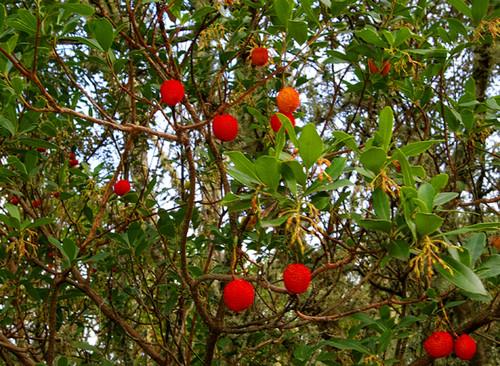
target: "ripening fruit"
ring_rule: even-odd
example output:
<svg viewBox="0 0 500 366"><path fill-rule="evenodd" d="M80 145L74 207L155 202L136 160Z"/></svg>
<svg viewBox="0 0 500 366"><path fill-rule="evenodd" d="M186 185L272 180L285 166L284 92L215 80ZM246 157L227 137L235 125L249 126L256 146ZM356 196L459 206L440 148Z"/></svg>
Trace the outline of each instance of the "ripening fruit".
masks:
<svg viewBox="0 0 500 366"><path fill-rule="evenodd" d="M228 114L222 114L224 115L219 115L214 118L212 127L214 136L218 139L222 141L231 141L235 139L238 133L238 121L232 116Z"/></svg>
<svg viewBox="0 0 500 366"><path fill-rule="evenodd" d="M385 60L383 64L380 72L383 77L387 76L390 71L391 67L391 64L389 60Z"/></svg>
<svg viewBox="0 0 500 366"><path fill-rule="evenodd" d="M21 202L20 201L19 197L15 196L13 196L9 199L9 203L14 204L12 205L17 205Z"/></svg>
<svg viewBox="0 0 500 366"><path fill-rule="evenodd" d="M257 47L252 49L251 54L251 61L252 65L257 66L263 66L267 64L269 57L267 48L261 47Z"/></svg>
<svg viewBox="0 0 500 366"><path fill-rule="evenodd" d="M223 294L223 299L226 306L231 310L235 312L239 312L244 310L250 307L254 303L255 292L254 288L251 283L245 280L241 279L235 279L230 282L224 287Z"/></svg>
<svg viewBox="0 0 500 366"><path fill-rule="evenodd" d="M285 286L288 292L292 294L298 294L302 293L306 291L311 281L311 272L309 268L302 264L289 264L286 268L283 274L283 278Z"/></svg>
<svg viewBox="0 0 500 366"><path fill-rule="evenodd" d="M370 73L375 74L379 72L379 70L377 66L375 64L372 58L368 59L368 66Z"/></svg>
<svg viewBox="0 0 500 366"><path fill-rule="evenodd" d="M68 156L70 160L75 160L76 158L76 154L74 152L70 152Z"/></svg>
<svg viewBox="0 0 500 366"><path fill-rule="evenodd" d="M56 191L52 193L52 196L56 199L60 198L60 192L58 191Z"/></svg>
<svg viewBox="0 0 500 366"><path fill-rule="evenodd" d="M440 358L449 356L453 350L453 339L450 333L442 331L438 331L433 333L425 340L423 345L425 350L430 357L435 358Z"/></svg>
<svg viewBox="0 0 500 366"><path fill-rule="evenodd" d="M37 151L41 153L46 152L47 149L42 147L39 147L35 149L37 150Z"/></svg>
<svg viewBox="0 0 500 366"><path fill-rule="evenodd" d="M473 338L466 334L462 334L462 335L458 337L455 341L454 348L455 353L457 357L463 360L471 360L474 356L476 352L477 348L476 342Z"/></svg>
<svg viewBox="0 0 500 366"><path fill-rule="evenodd" d="M277 114L278 113L274 113L270 119L270 124L272 129L276 132L278 132L281 127L282 124ZM284 112L279 112L281 113L288 117L292 125L295 126L295 119L292 113Z"/></svg>
<svg viewBox="0 0 500 366"><path fill-rule="evenodd" d="M496 248L499 252L500 250L500 236L494 236L490 238L490 242L492 246Z"/></svg>
<svg viewBox="0 0 500 366"><path fill-rule="evenodd" d="M290 87L284 87L279 91L277 98L277 104L280 112L285 113L285 112L290 113L294 112L300 105L300 101L299 94L294 88Z"/></svg>
<svg viewBox="0 0 500 366"><path fill-rule="evenodd" d="M39 208L42 204L42 200L40 199L36 199L32 201L32 204L33 208Z"/></svg>
<svg viewBox="0 0 500 366"><path fill-rule="evenodd" d="M165 103L170 106L174 106L181 101L184 97L185 93L183 84L177 80L167 80L162 83L160 88L161 100L164 104Z"/></svg>
<svg viewBox="0 0 500 366"><path fill-rule="evenodd" d="M119 180L114 184L113 189L115 193L119 196L122 196L126 194L130 191L131 187L129 181L125 179L121 180Z"/></svg>
<svg viewBox="0 0 500 366"><path fill-rule="evenodd" d="M79 163L80 162L76 159L70 159L69 161L69 165L72 167L74 167L78 165Z"/></svg>

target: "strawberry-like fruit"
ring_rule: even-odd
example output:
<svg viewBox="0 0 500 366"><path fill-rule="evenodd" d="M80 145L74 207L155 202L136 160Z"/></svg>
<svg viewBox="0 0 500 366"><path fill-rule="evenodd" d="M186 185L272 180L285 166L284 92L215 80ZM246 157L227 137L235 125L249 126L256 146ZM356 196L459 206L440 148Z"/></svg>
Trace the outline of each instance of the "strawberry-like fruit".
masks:
<svg viewBox="0 0 500 366"><path fill-rule="evenodd" d="M17 205L21 202L20 201L19 197L15 196L13 196L9 199L9 203L14 204L12 205Z"/></svg>
<svg viewBox="0 0 500 366"><path fill-rule="evenodd" d="M119 180L114 184L113 189L115 193L119 196L122 196L126 194L130 191L131 187L131 186L128 180L124 179L123 180Z"/></svg>
<svg viewBox="0 0 500 366"><path fill-rule="evenodd" d="M68 155L69 159L72 160L76 159L76 154L74 152L70 152Z"/></svg>
<svg viewBox="0 0 500 366"><path fill-rule="evenodd" d="M442 331L438 331L433 333L425 340L423 345L425 350L430 357L435 358L440 358L449 356L453 350L453 338L450 333Z"/></svg>
<svg viewBox="0 0 500 366"><path fill-rule="evenodd" d="M275 112L270 119L270 124L272 129L276 132L278 132L281 127L282 124L277 114ZM295 119L292 113L284 112L285 113L279 112L281 113L288 117L292 125L295 126Z"/></svg>
<svg viewBox="0 0 500 366"><path fill-rule="evenodd" d="M375 63L374 63L373 59L369 58L367 64L368 62L368 66L370 73L375 74L379 72L379 70Z"/></svg>
<svg viewBox="0 0 500 366"><path fill-rule="evenodd" d="M235 312L240 312L248 308L253 304L255 296L255 291L253 285L247 281L242 279L235 279L230 282L224 287L223 294L223 299L226 306L231 310Z"/></svg>
<svg viewBox="0 0 500 366"><path fill-rule="evenodd" d="M185 92L183 84L177 80L167 80L162 83L160 88L161 100L164 103L170 106L174 106L178 103L184 98Z"/></svg>
<svg viewBox="0 0 500 366"><path fill-rule="evenodd" d="M389 73L391 68L391 64L389 60L386 60L383 64L380 72L382 76L386 77Z"/></svg>
<svg viewBox="0 0 500 366"><path fill-rule="evenodd" d="M280 112L285 113L285 112L290 113L294 112L300 105L300 101L299 94L294 88L290 87L283 87L279 92L277 96L277 104Z"/></svg>
<svg viewBox="0 0 500 366"><path fill-rule="evenodd" d="M70 167L76 167L79 163L80 162L76 159L70 159L69 162Z"/></svg>
<svg viewBox="0 0 500 366"><path fill-rule="evenodd" d="M232 116L228 114L224 114L222 115L218 115L214 118L212 127L214 136L218 139L222 141L231 141L235 139L238 133L238 121Z"/></svg>
<svg viewBox="0 0 500 366"><path fill-rule="evenodd" d="M477 348L476 342L473 338L466 334L463 334L455 340L454 349L456 356L462 360L471 360L474 356L476 352Z"/></svg>
<svg viewBox="0 0 500 366"><path fill-rule="evenodd" d="M41 207L42 204L42 200L40 199L36 199L32 201L32 204L33 208L37 208Z"/></svg>
<svg viewBox="0 0 500 366"><path fill-rule="evenodd" d="M286 267L283 274L283 278L285 286L288 292L292 294L299 294L307 291L309 285L311 281L311 272L309 268L302 264L291 264Z"/></svg>
<svg viewBox="0 0 500 366"><path fill-rule="evenodd" d="M267 48L261 47L257 47L252 49L251 54L251 61L252 65L257 66L263 66L267 64L269 57L268 51Z"/></svg>

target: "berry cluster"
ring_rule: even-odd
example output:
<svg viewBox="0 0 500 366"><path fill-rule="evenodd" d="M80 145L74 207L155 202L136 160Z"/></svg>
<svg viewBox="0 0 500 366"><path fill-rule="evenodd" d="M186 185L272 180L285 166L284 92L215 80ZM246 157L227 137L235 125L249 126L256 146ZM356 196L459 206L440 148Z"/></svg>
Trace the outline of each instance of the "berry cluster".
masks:
<svg viewBox="0 0 500 366"><path fill-rule="evenodd" d="M253 304L255 296L255 291L253 285L249 282L243 279L234 279L224 287L223 298L225 305L231 310L235 312L240 312L247 309ZM311 272L309 268L302 264L289 264L283 272L283 278L285 287L289 293L294 295L306 292L312 279Z"/></svg>
<svg viewBox="0 0 500 366"><path fill-rule="evenodd" d="M431 358L443 358L451 355L453 351L458 358L462 360L471 360L475 355L477 347L475 340L467 334L462 334L454 341L452 336L450 333L443 331L436 331L429 336L424 342L423 345L426 352Z"/></svg>

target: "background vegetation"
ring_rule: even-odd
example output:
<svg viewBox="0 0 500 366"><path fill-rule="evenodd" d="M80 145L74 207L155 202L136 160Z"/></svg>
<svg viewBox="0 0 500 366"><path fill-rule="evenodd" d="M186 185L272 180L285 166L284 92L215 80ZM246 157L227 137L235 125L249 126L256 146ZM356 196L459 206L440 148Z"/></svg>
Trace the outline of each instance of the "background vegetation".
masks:
<svg viewBox="0 0 500 366"><path fill-rule="evenodd" d="M291 0L161 1L132 0L32 1L4 0L0 6L0 222L0 363L7 365L190 365L430 365L420 344L435 329L472 333L480 348L473 364L498 365L499 319L498 154L498 35L500 31L499 8L488 0L298 1ZM273 133L268 118L277 111L275 95L285 85L299 90L302 103L297 115L297 128ZM258 293L253 307L242 314L230 313L221 301L222 287L234 276L252 281ZM283 268L293 262L303 262L315 272L309 292L298 296L288 296L281 281ZM239 120L239 135L233 143L220 143L211 134L212 117L229 112ZM173 109L159 103L159 86L166 78L183 81L187 97ZM265 67L253 67L247 57L256 45L268 47L272 59ZM112 184L119 178L131 179L133 191L121 199L112 193ZM392 67L387 77L367 70L369 57L380 67L387 59ZM71 168L68 163L72 151L80 165ZM460 364L452 357L435 364ZM7 202L15 195L21 200L18 205Z"/></svg>

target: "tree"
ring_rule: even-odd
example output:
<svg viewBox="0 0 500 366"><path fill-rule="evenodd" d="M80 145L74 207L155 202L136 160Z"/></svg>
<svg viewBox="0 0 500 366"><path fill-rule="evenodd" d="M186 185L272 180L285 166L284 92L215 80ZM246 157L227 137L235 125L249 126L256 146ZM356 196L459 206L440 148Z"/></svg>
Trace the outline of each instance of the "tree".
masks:
<svg viewBox="0 0 500 366"><path fill-rule="evenodd" d="M431 364L422 347L423 340L435 330L472 334L478 343L477 364L492 365L498 361L495 336L500 309L499 285L498 200L498 77L494 69L499 27L498 8L487 0L459 1L310 1L276 0L196 1L68 0L27 1L7 0L0 4L0 119L1 259L0 356L5 365L118 364L213 365L358 365ZM256 294L251 308L237 314L224 306L223 287L236 277L252 283ZM277 111L276 96L284 86L299 91L301 106L294 114L297 127L283 114L276 115L282 127L275 133L268 122ZM289 263L302 263L312 270L312 281L305 293L289 294L282 281L282 272ZM239 121L237 139L224 142L212 130L214 117L228 113ZM160 101L160 88L165 80L180 80L186 92L180 103ZM252 49L267 48L271 59L263 66L252 65ZM120 179L130 180L133 190L114 193L113 186ZM445 364L460 363L450 355Z"/></svg>

